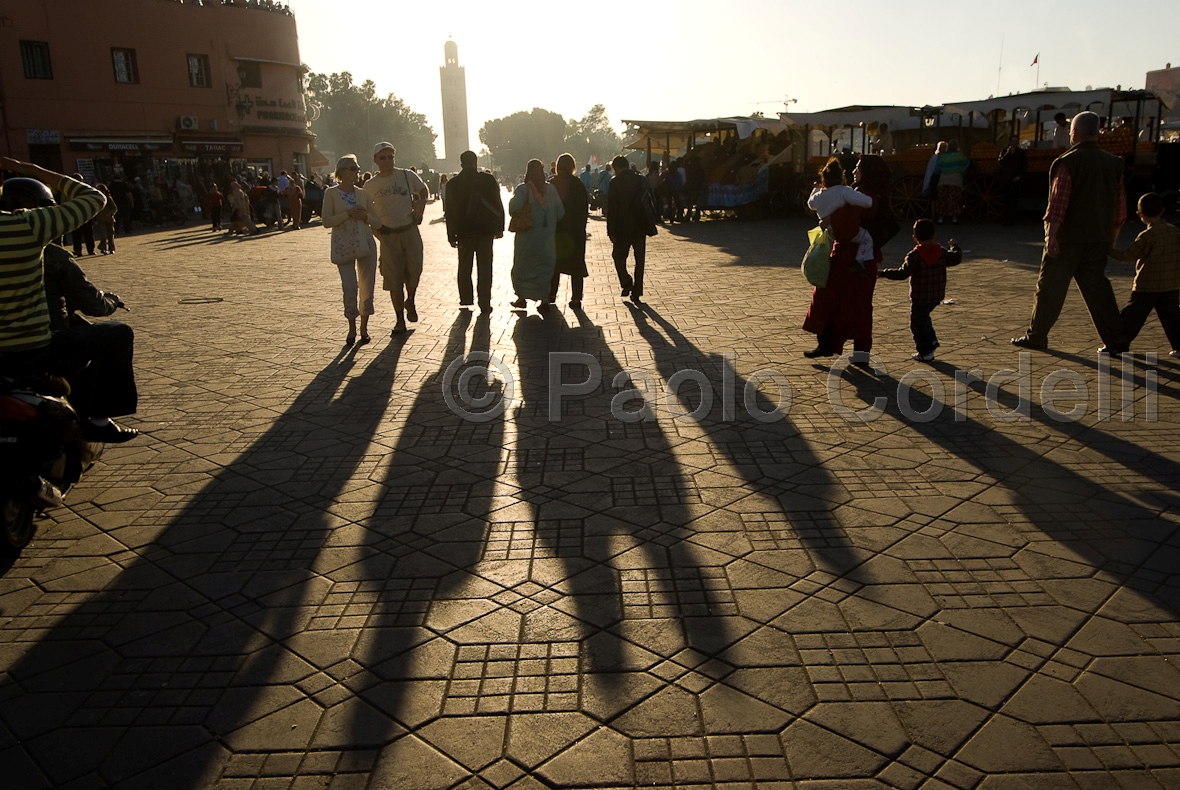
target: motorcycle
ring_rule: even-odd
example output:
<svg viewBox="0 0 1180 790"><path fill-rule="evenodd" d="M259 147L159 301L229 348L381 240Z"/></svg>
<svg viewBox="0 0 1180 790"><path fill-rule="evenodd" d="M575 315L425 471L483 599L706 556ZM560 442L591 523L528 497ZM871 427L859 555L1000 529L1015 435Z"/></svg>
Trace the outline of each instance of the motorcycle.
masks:
<svg viewBox="0 0 1180 790"><path fill-rule="evenodd" d="M67 399L68 387L60 377L45 375L14 377L0 376L0 516L3 528L0 537L0 553L17 554L29 543L36 531L35 514L64 505L65 494L98 459L102 451L102 444L89 442L83 437L81 419Z"/></svg>

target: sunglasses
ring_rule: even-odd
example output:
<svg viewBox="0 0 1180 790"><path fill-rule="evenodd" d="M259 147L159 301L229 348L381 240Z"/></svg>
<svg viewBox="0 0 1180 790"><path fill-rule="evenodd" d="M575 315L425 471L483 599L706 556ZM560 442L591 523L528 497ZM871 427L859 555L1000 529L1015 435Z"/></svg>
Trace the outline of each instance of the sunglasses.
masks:
<svg viewBox="0 0 1180 790"><path fill-rule="evenodd" d="M339 169L342 171L346 171L359 172L359 167L343 167Z"/></svg>
<svg viewBox="0 0 1180 790"><path fill-rule="evenodd" d="M383 155L375 157L376 161L390 160L394 159L394 155Z"/></svg>

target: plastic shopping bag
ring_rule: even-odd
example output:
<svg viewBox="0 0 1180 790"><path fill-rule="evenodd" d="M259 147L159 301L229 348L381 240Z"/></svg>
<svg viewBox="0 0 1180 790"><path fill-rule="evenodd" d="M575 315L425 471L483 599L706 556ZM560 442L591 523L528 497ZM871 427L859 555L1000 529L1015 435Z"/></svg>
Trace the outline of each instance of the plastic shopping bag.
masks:
<svg viewBox="0 0 1180 790"><path fill-rule="evenodd" d="M825 287L828 279L830 266L831 238L826 230L818 226L808 231L810 246L804 257L801 269L806 280L811 284L817 287Z"/></svg>

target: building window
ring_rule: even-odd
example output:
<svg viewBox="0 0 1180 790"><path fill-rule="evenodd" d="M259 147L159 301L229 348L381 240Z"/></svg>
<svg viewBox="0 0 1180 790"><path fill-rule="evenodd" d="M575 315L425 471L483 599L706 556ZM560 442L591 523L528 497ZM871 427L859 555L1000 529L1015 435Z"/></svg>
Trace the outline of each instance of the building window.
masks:
<svg viewBox="0 0 1180 790"><path fill-rule="evenodd" d="M139 80L135 49L111 48L116 83L133 84L138 84Z"/></svg>
<svg viewBox="0 0 1180 790"><path fill-rule="evenodd" d="M53 79L48 43L36 41L20 41L20 47L25 79Z"/></svg>
<svg viewBox="0 0 1180 790"><path fill-rule="evenodd" d="M207 55L189 54L187 58L190 86L194 87L207 88L211 86L209 59Z"/></svg>
<svg viewBox="0 0 1180 790"><path fill-rule="evenodd" d="M261 67L261 63L256 61L239 61L240 71L242 77L241 86L244 88L262 88Z"/></svg>

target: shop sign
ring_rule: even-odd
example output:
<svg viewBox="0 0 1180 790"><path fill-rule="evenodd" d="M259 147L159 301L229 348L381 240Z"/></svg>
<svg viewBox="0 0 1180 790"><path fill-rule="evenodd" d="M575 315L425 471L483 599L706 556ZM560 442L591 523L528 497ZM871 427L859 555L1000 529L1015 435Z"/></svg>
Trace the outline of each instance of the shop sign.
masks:
<svg viewBox="0 0 1180 790"><path fill-rule="evenodd" d="M181 148L186 152L202 154L218 154L239 153L244 150L244 143L235 141L181 141Z"/></svg>
<svg viewBox="0 0 1180 790"><path fill-rule="evenodd" d="M304 103L301 97L293 100L256 98L252 105L257 108L254 113L258 119L279 121L294 122L303 124L307 122Z"/></svg>
<svg viewBox="0 0 1180 790"><path fill-rule="evenodd" d="M26 143L32 145L56 145L60 144L60 134L58 130L40 129L26 129Z"/></svg>
<svg viewBox="0 0 1180 790"><path fill-rule="evenodd" d="M79 174L83 176L83 180L89 184L93 184L97 183L96 176L96 170L93 158L78 158L76 161L76 169Z"/></svg>
<svg viewBox="0 0 1180 790"><path fill-rule="evenodd" d="M147 152L171 150L173 146L171 141L155 140L138 140L91 138L70 138L69 142L71 149L86 151L102 151L116 153L143 153Z"/></svg>

